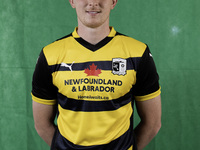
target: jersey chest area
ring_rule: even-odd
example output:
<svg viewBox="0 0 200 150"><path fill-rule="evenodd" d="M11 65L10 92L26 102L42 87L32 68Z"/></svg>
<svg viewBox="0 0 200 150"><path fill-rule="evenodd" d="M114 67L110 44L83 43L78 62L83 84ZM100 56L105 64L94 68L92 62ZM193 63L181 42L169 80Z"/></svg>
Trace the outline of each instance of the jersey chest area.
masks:
<svg viewBox="0 0 200 150"><path fill-rule="evenodd" d="M136 72L134 69L134 62L122 49L118 49L115 51L106 49L102 49L94 52L87 50L73 49L69 49L66 53L59 56L60 63L56 65L57 70L52 73L53 80L53 84L58 88L58 92L65 96L75 99L86 100L93 100L91 101L98 100L96 101L103 100L109 100L116 99L124 95L129 92L136 81Z"/></svg>

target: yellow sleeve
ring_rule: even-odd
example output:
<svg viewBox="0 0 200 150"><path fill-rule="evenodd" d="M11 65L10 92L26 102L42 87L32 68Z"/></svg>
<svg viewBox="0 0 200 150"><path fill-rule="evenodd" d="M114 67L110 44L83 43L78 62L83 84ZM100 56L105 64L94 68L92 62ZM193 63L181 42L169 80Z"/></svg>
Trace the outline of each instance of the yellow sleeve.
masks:
<svg viewBox="0 0 200 150"><path fill-rule="evenodd" d="M144 101L152 99L160 95L161 91L161 86L158 90L150 94L142 96L135 96L135 100L138 101Z"/></svg>
<svg viewBox="0 0 200 150"><path fill-rule="evenodd" d="M39 103L47 105L55 105L56 104L56 100L49 100L43 99L36 97L31 93L32 97L32 100Z"/></svg>

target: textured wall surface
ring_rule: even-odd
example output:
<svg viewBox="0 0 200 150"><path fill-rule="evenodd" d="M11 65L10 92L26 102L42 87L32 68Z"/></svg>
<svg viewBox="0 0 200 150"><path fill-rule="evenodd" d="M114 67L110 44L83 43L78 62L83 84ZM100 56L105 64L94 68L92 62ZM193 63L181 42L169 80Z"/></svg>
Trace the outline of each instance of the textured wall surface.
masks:
<svg viewBox="0 0 200 150"><path fill-rule="evenodd" d="M199 135L200 131L200 121L199 117L200 111L200 93L199 89L200 85L200 58L199 60L200 50L199 46L200 40L200 0L147 0L120 0L111 15L111 24L118 31L148 44L155 60L160 78L160 83L162 87L162 105L163 109L162 122L162 127L156 138L144 149L149 150L195 150L200 149ZM32 113L31 88L32 75L38 55L43 47L57 39L71 33L76 25L76 15L74 11L66 0L53 0L49 1L45 0L0 0L0 150L49 150L48 146L41 140L34 129ZM135 123L139 121L136 114Z"/></svg>

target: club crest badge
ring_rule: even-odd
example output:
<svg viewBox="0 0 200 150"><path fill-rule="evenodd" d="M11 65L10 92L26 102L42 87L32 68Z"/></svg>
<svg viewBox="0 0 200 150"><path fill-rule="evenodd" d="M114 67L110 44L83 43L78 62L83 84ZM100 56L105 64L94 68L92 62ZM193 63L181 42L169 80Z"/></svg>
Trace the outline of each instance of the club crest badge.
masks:
<svg viewBox="0 0 200 150"><path fill-rule="evenodd" d="M112 63L112 73L115 75L125 75L126 73L126 69L127 63L126 59L118 58L113 58Z"/></svg>

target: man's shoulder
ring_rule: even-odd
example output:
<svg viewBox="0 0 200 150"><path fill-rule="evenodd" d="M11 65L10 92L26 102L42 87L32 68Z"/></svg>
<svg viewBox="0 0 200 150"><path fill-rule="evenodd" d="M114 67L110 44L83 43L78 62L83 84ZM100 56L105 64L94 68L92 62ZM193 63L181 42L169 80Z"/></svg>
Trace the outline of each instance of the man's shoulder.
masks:
<svg viewBox="0 0 200 150"><path fill-rule="evenodd" d="M72 34L68 34L68 35L58 39L53 42L49 44L43 48L43 52L47 60L48 64L54 64L55 62L59 57L59 56L64 54L67 47L68 47L72 44L70 44L72 41Z"/></svg>
<svg viewBox="0 0 200 150"><path fill-rule="evenodd" d="M147 46L148 45L132 37L122 34L117 32L116 34L116 38L120 41L121 41L120 43L127 49L134 53L134 54L137 53L139 54L137 55L142 55L145 50L146 50Z"/></svg>
<svg viewBox="0 0 200 150"><path fill-rule="evenodd" d="M122 39L123 41L124 42L131 45L138 45L142 46L146 45L146 44L134 38L124 34L118 32L117 31L116 36Z"/></svg>
<svg viewBox="0 0 200 150"><path fill-rule="evenodd" d="M49 49L61 46L67 42L69 39L70 41L70 37L72 37L72 33L69 34L63 37L58 39L44 47L45 49Z"/></svg>

